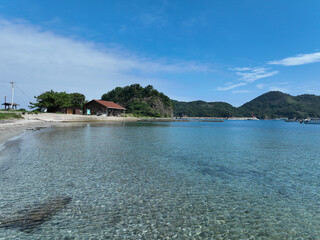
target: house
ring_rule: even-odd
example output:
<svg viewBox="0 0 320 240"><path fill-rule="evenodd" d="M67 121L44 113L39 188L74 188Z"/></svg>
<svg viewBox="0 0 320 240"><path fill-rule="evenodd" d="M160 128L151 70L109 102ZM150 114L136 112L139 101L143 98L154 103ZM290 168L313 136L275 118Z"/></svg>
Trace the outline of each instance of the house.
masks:
<svg viewBox="0 0 320 240"><path fill-rule="evenodd" d="M115 103L110 101L98 100L92 100L84 105L84 113L88 115L97 115L116 116L121 116L121 114L125 112L126 109L123 107Z"/></svg>
<svg viewBox="0 0 320 240"><path fill-rule="evenodd" d="M82 112L79 108L75 107L63 107L62 109L61 107L61 112L65 114L82 114Z"/></svg>

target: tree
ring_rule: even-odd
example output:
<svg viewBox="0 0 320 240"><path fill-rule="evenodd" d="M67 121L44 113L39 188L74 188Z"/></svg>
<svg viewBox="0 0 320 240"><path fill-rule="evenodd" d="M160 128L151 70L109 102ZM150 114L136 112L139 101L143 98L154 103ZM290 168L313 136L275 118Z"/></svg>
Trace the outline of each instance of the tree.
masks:
<svg viewBox="0 0 320 240"><path fill-rule="evenodd" d="M66 107L73 107L82 108L85 101L85 97L83 94L77 93L73 93L69 94L65 92L56 92L52 90L41 94L39 96L35 96L36 102L37 103L30 103L29 107L34 109L35 107L39 110L42 108L47 108L49 113L50 112L56 112L60 110L61 108Z"/></svg>
<svg viewBox="0 0 320 240"><path fill-rule="evenodd" d="M70 101L70 106L75 107L82 109L85 102L85 96L83 94L77 93L71 93L70 95L69 93Z"/></svg>
<svg viewBox="0 0 320 240"><path fill-rule="evenodd" d="M169 97L160 92L153 88L153 86L149 85L144 88L138 84L131 84L133 85L122 87L124 88L118 87L107 93L102 95L102 100L112 101L125 107L127 113L131 113L138 116L147 116L156 117L167 116L171 116L173 111L173 105Z"/></svg>

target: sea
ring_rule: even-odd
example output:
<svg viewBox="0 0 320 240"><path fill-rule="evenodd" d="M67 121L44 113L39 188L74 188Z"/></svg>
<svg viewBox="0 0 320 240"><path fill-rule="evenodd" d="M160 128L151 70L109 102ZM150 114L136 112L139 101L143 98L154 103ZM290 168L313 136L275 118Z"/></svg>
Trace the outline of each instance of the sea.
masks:
<svg viewBox="0 0 320 240"><path fill-rule="evenodd" d="M320 125L289 123L282 121L237 121L211 122L191 120L193 121L95 123L67 124L28 132L19 137L5 143L0 153L0 239L182 239L320 239ZM72 200L61 204L56 201L67 198ZM41 208L49 213L38 214Z"/></svg>

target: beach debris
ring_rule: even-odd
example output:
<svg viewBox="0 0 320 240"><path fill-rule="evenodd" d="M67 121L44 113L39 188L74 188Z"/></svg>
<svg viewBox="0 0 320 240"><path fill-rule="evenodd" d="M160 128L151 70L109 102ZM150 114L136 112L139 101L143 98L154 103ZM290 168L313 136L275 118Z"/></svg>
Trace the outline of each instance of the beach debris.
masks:
<svg viewBox="0 0 320 240"><path fill-rule="evenodd" d="M62 209L71 202L72 198L68 196L60 196L53 199L47 201L43 203L37 204L29 208L24 209L12 215L12 217L4 219L0 219L0 228L17 229L24 232L29 233L33 232L36 228L48 220Z"/></svg>

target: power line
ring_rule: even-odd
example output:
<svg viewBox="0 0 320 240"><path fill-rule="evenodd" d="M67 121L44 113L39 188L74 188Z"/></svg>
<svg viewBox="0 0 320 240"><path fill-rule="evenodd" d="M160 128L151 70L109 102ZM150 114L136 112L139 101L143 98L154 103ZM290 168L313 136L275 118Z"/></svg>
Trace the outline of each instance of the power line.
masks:
<svg viewBox="0 0 320 240"><path fill-rule="evenodd" d="M32 98L25 93L17 84L14 85L30 100L31 103L32 99Z"/></svg>
<svg viewBox="0 0 320 240"><path fill-rule="evenodd" d="M22 94L26 96L29 101L32 102L32 98L21 89L17 84L17 82L9 81L0 81L1 82L10 83L12 88L11 103L11 109L13 109L13 105L14 105L13 101L14 93L14 88L15 88L19 89Z"/></svg>

